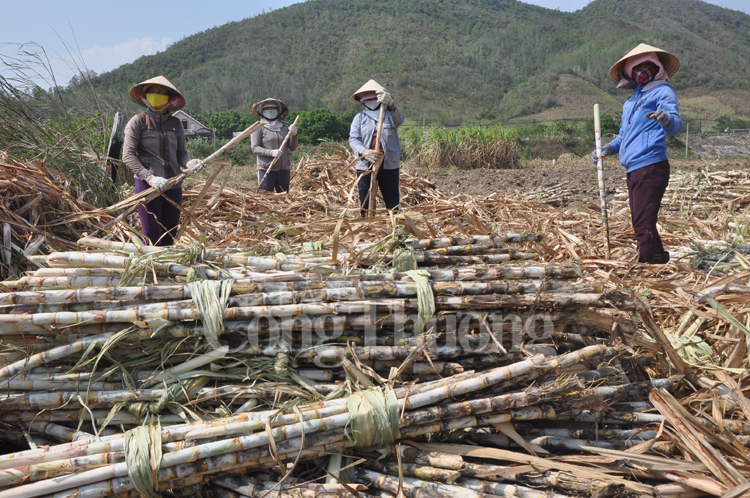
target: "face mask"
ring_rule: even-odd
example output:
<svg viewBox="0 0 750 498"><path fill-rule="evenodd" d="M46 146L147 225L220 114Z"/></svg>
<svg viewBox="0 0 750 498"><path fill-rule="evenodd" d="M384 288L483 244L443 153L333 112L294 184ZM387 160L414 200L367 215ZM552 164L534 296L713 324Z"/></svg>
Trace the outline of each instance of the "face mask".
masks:
<svg viewBox="0 0 750 498"><path fill-rule="evenodd" d="M268 119L272 120L277 118L279 114L279 113L278 109L274 108L270 108L268 109L263 109L262 114L262 116Z"/></svg>
<svg viewBox="0 0 750 498"><path fill-rule="evenodd" d="M159 107L166 105L169 101L169 95L164 95L151 93L147 93L146 98L149 104L154 108Z"/></svg>
<svg viewBox="0 0 750 498"><path fill-rule="evenodd" d="M647 62L640 65L633 69L631 77L638 85L646 84L652 81L659 71L659 67L651 62Z"/></svg>
<svg viewBox="0 0 750 498"><path fill-rule="evenodd" d="M364 101L363 103L366 108L370 110L377 110L380 104L376 99L372 99L370 100Z"/></svg>

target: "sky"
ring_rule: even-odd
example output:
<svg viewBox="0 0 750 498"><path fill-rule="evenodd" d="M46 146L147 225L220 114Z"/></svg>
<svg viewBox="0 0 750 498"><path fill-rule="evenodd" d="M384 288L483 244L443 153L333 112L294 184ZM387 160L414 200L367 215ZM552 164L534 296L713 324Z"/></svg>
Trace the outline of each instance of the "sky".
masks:
<svg viewBox="0 0 750 498"><path fill-rule="evenodd" d="M131 62L144 55L150 55L166 49L170 44L190 35L233 21L237 21L300 2L297 0L181 0L169 3L150 0L132 0L116 3L104 0L0 0L0 56L7 64L14 57L28 58L19 54L19 45L28 51L39 52L39 48L28 42L42 46L59 84L66 84L78 71L76 67L102 73ZM572 12L585 6L590 0L530 0L526 2L549 8ZM713 4L750 14L750 0L709 0ZM10 68L0 62L0 74L7 78L13 77Z"/></svg>

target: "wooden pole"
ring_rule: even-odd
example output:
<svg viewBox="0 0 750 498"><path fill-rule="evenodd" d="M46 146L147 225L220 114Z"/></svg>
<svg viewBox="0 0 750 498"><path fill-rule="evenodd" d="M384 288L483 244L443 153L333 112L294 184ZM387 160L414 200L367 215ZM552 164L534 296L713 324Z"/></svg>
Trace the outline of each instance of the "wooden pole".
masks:
<svg viewBox="0 0 750 498"><path fill-rule="evenodd" d="M368 196L369 200L368 207L368 216L374 216L376 207L377 174L384 158L384 154L379 161L372 167L371 180ZM376 153L381 151L382 130L385 113L385 105L381 103L377 131L377 137L375 149Z"/></svg>
<svg viewBox="0 0 750 498"><path fill-rule="evenodd" d="M689 122L687 123L686 138L686 145L685 156L686 160L688 159L689 145Z"/></svg>
<svg viewBox="0 0 750 498"><path fill-rule="evenodd" d="M187 177L200 171L205 165L210 163L234 147L240 142L259 129L267 123L266 121L258 121L252 125L208 157L203 160L202 164L197 168L185 171L179 175L168 179L168 186L162 191L158 191L152 188L135 195L123 202L123 205L132 204L127 210L116 218L99 229L88 235L95 237L112 227L144 205L162 195L163 192L179 184Z"/></svg>
<svg viewBox="0 0 750 498"><path fill-rule="evenodd" d="M603 225L605 234L605 255L607 259L611 258L608 218L606 199L606 194L604 180L604 175L602 149L602 142L599 104L595 104L594 108L595 128L595 134L596 148L598 160L597 165L597 173L600 199Z"/></svg>
<svg viewBox="0 0 750 498"><path fill-rule="evenodd" d="M292 135L291 131L289 131L278 149L283 152L284 147L287 145L288 141ZM282 155L277 157L275 157L269 165L266 171L268 172L272 171L277 162L281 159ZM262 186L265 182L266 177L265 175L263 181L259 183L256 193L260 192ZM293 122L293 126L297 126L299 119L299 114Z"/></svg>

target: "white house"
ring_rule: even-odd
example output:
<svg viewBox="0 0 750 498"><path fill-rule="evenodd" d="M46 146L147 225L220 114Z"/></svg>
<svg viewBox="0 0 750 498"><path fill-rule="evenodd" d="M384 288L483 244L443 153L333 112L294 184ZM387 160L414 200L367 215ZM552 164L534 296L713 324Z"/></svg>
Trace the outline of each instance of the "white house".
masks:
<svg viewBox="0 0 750 498"><path fill-rule="evenodd" d="M173 113L173 116L179 119L182 123L185 133L186 139L199 138L197 137L206 138L212 138L212 131L207 127L192 117L182 110L179 110Z"/></svg>

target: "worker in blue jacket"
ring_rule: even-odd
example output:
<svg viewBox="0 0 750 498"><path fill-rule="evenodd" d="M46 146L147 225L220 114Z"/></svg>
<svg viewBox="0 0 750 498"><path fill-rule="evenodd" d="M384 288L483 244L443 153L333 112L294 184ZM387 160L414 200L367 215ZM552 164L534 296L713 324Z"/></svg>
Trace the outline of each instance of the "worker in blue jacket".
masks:
<svg viewBox="0 0 750 498"><path fill-rule="evenodd" d="M360 205L360 215L364 218L369 200L368 194L370 187L372 167L382 158L383 162L377 174L377 183L387 209L392 210L399 210L400 196L399 188L400 178L400 163L401 149L397 128L403 124L405 117L389 92L374 80L370 80L351 96L350 101L355 104L364 106L364 110L355 116L350 127L349 143L353 152L358 159L356 167ZM386 106L381 137L377 137L377 132L381 106ZM376 153L377 139L381 142L379 149Z"/></svg>
<svg viewBox="0 0 750 498"><path fill-rule="evenodd" d="M638 245L639 263L664 264L669 261L669 252L665 251L656 227L661 201L668 185L670 174L666 143L667 137L679 133L682 127L675 90L666 82L679 70L680 62L676 56L660 49L642 43L612 66L609 75L619 88L632 89L633 95L624 103L621 128L617 137L601 149L602 157L619 154L620 161L626 170L632 223ZM596 150L591 155L592 162L597 163L598 158Z"/></svg>

